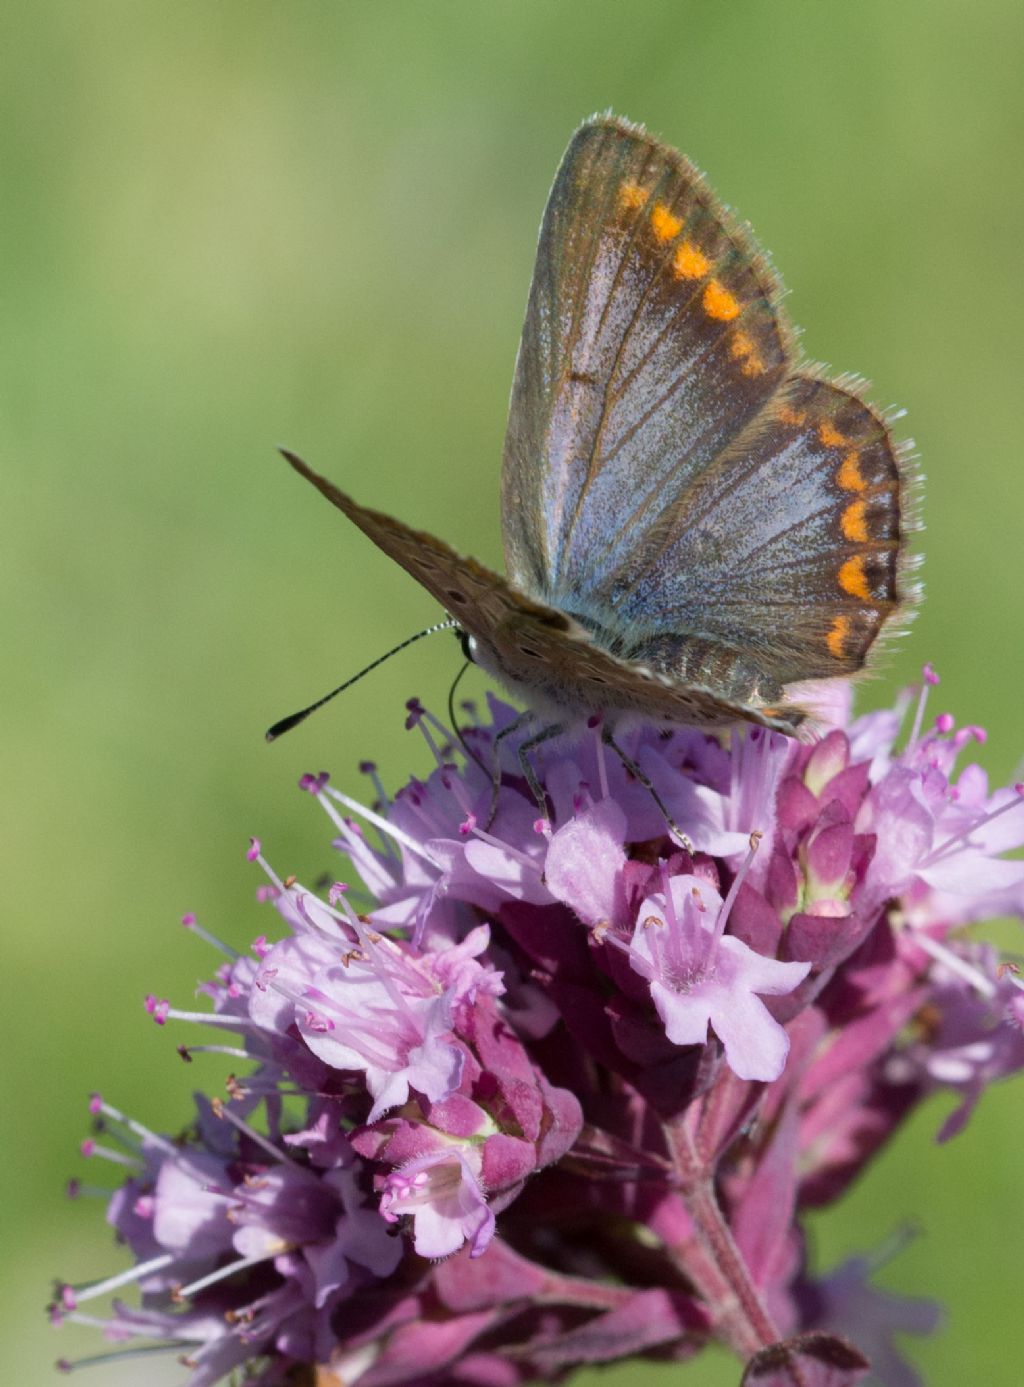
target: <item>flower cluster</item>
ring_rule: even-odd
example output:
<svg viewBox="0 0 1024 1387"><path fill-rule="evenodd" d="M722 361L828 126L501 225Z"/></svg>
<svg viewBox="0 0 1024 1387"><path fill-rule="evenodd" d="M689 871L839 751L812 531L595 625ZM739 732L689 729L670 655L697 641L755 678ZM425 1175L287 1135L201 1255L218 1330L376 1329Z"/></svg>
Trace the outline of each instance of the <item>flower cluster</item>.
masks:
<svg viewBox="0 0 1024 1387"><path fill-rule="evenodd" d="M618 729L613 743L598 724L530 752L513 710L496 701L456 737L414 701L408 713L436 756L436 770L388 800L375 776L372 808L335 789L323 772L300 782L325 813L348 878L319 893L277 872L254 839L248 854L266 877L258 895L276 912L276 925L239 956L188 916L185 921L227 957L205 990L213 1010L194 1014L148 998L154 1020L204 1022L235 1038L212 1049L251 1066L218 1100L201 1099L187 1136L176 1141L143 1129L97 1096L88 1154L129 1167L107 1216L135 1263L112 1281L58 1289L53 1317L97 1324L111 1340L158 1339L186 1365L188 1387L208 1387L238 1369L249 1383L481 1385L559 1379L575 1366L637 1355L686 1359L715 1337L746 1361L744 1383L842 1386L862 1378L867 1348L889 1383L916 1381L892 1348L891 1332L933 1328L933 1307L886 1297L869 1286L867 1259L816 1279L801 1236L801 1213L834 1201L920 1101L940 1087L960 1095L939 1139L962 1129L986 1084L1024 1065L1024 994L1015 971L963 929L992 915L1024 914L1024 861L1004 856L1024 844L1024 786L991 791L978 764L958 765L983 732L941 715L924 729L928 669L918 703L840 723L807 746L755 727L717 737L691 730ZM141 1307L109 1297L126 1282L139 1286Z"/></svg>

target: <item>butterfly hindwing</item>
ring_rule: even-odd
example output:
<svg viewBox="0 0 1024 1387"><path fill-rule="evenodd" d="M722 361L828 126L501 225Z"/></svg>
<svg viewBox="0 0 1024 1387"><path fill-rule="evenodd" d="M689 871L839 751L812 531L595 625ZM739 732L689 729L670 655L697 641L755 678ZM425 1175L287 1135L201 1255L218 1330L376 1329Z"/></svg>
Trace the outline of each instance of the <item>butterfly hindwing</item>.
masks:
<svg viewBox="0 0 1024 1387"><path fill-rule="evenodd" d="M896 611L902 599L904 486L898 456L885 421L849 389L806 375L792 378L744 436L697 479L636 557L632 575L616 590L615 611L624 629L651 632L656 641L670 631L739 651L779 684L856 672L885 620ZM670 666L679 678L707 676L684 643ZM632 647L635 658L653 658L641 638Z"/></svg>

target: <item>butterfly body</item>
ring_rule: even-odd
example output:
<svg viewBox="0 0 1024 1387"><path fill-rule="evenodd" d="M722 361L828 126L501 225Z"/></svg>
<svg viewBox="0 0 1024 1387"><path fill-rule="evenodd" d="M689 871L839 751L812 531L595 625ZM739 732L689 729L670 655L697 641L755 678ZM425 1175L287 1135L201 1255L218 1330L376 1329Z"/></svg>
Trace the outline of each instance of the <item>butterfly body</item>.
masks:
<svg viewBox="0 0 1024 1387"><path fill-rule="evenodd" d="M548 718L634 714L661 721L718 728L740 719L794 732L806 715L786 686L858 673L883 625L907 611L906 467L884 421L847 381L830 382L796 361L775 278L743 229L733 222L686 159L630 124L608 116L581 126L561 163L545 212L512 393L502 472L502 515L507 579L456 553L441 541L358 504L289 453L291 463L434 595L464 631L474 659Z"/></svg>

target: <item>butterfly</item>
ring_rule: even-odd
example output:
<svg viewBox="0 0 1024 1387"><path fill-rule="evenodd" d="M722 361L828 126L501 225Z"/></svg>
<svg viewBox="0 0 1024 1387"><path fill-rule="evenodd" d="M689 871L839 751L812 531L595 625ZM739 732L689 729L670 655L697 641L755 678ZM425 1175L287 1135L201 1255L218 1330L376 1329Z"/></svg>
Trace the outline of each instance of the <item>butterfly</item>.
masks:
<svg viewBox="0 0 1024 1387"><path fill-rule="evenodd" d="M905 615L912 596L906 553L909 465L882 415L865 402L851 379L830 380L800 363L770 266L686 158L622 118L592 118L576 132L558 170L545 210L514 380L502 470L502 522L507 579L384 513L363 507L290 452L287 461L438 600L461 630L470 657L552 723L592 714L713 728L743 720L793 734L808 715L788 686L858 673L884 626Z"/></svg>

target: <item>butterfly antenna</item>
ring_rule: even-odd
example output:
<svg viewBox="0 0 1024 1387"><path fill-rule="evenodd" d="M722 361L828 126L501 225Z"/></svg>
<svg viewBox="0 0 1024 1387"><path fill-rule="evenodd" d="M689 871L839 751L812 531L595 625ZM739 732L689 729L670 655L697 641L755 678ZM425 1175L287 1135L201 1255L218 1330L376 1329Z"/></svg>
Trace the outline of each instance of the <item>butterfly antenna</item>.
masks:
<svg viewBox="0 0 1024 1387"><path fill-rule="evenodd" d="M462 748L465 755L474 762L485 775L490 776L490 772L480 757L468 743L462 729L458 725L455 706L455 697L458 686L472 663L470 660L466 660L454 678L448 693L448 705L449 721Z"/></svg>
<svg viewBox="0 0 1024 1387"><path fill-rule="evenodd" d="M454 629L457 623L450 618L419 631L376 659L362 670L310 705L274 723L265 734L266 742L272 742L296 726L339 694L346 690L390 658L424 637L446 630Z"/></svg>

